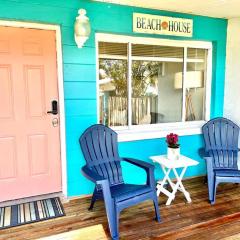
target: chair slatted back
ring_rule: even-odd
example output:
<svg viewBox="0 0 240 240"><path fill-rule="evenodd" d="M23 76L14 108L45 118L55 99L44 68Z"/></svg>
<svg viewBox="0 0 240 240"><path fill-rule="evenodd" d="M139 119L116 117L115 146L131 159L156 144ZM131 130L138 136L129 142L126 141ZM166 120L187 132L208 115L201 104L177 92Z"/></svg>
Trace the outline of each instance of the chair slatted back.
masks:
<svg viewBox="0 0 240 240"><path fill-rule="evenodd" d="M119 156L118 150L117 133L111 129L103 125L99 124L95 124L87 129L82 135L79 140L81 148L87 164L87 166L105 178L109 179L110 185L115 185L123 183L122 171L120 163L121 160Z"/></svg>
<svg viewBox="0 0 240 240"><path fill-rule="evenodd" d="M204 125L202 129L205 143L205 149L208 154L213 157L214 162L214 168L234 169L238 168L237 164L238 154L238 147L239 127L234 123L228 119L224 118L216 118L211 120Z"/></svg>

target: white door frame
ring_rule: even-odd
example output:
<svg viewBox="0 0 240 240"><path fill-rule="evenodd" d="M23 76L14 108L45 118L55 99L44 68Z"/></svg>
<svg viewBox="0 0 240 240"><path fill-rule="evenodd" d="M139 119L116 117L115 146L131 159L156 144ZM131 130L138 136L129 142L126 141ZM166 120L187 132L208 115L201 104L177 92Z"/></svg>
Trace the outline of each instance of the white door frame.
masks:
<svg viewBox="0 0 240 240"><path fill-rule="evenodd" d="M14 27L23 28L28 28L46 30L51 30L55 31L56 35L56 40L57 62L57 67L58 85L59 103L60 131L60 148L62 176L62 190L63 196L67 198L67 174L66 151L66 143L65 126L65 122L64 99L64 87L63 82L62 49L61 30L59 25L45 24L28 22L24 22L11 20L0 20L0 26Z"/></svg>

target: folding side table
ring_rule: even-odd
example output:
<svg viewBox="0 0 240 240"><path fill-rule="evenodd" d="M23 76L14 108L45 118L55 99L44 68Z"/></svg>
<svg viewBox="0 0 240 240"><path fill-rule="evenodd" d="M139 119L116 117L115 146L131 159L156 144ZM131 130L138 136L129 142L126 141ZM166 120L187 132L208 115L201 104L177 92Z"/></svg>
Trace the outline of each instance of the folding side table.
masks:
<svg viewBox="0 0 240 240"><path fill-rule="evenodd" d="M170 205L173 200L174 200L176 193L178 190L182 192L188 202L191 202L190 194L186 191L183 185L182 180L186 171L189 166L194 166L199 164L200 163L183 155L182 154L178 160L169 160L166 155L160 155L158 156L151 156L150 159L154 162L159 163L162 169L165 176L164 177L162 181L158 181L157 184L157 195L159 196L161 192L166 195L168 196L168 201L167 199L166 205ZM171 170L173 172L176 178L177 182L173 183L170 177L170 174ZM168 191L164 186L168 182L172 189L172 192ZM182 169L180 174L179 175L177 171L178 167Z"/></svg>

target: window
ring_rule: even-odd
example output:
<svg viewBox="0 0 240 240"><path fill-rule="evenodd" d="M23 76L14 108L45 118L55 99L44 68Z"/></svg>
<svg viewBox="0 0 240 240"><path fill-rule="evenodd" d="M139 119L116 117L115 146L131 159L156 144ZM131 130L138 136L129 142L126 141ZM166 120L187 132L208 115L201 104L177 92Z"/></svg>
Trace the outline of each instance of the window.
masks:
<svg viewBox="0 0 240 240"><path fill-rule="evenodd" d="M103 56L99 60L99 104L100 122L106 125L111 126L124 126L128 125L128 79L128 75L127 71L128 69L127 54L128 44L107 43L101 42L99 44L99 56Z"/></svg>
<svg viewBox="0 0 240 240"><path fill-rule="evenodd" d="M174 77L177 72L181 72L183 68L183 57L184 49L181 47L158 46L152 45L132 44L132 73L131 77L132 83L132 124L151 124L171 122L181 122L182 100L182 91L177 91L174 87ZM136 117L140 117L136 122Z"/></svg>
<svg viewBox="0 0 240 240"><path fill-rule="evenodd" d="M127 37L115 37L116 43L112 37L99 37L98 44L98 61L99 85L98 89L99 93L99 122L117 129L131 129L143 126L149 129L153 127L169 124L178 123L177 125L201 122L207 120L209 116L209 94L211 66L211 43L171 41L155 39Z"/></svg>

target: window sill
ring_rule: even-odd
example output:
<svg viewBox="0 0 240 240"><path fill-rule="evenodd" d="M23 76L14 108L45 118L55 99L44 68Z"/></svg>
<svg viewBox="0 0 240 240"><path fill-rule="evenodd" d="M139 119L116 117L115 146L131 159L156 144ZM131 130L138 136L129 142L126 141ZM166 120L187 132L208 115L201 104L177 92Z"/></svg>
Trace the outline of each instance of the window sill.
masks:
<svg viewBox="0 0 240 240"><path fill-rule="evenodd" d="M118 141L120 142L124 142L140 140L153 139L166 137L166 135L172 132L177 134L180 136L184 136L202 134L202 129L201 131L202 126L207 122L203 121L198 121L196 122L178 123L174 123L172 124L166 123L154 125L144 125L134 126L130 129L120 130L115 129L118 134Z"/></svg>

